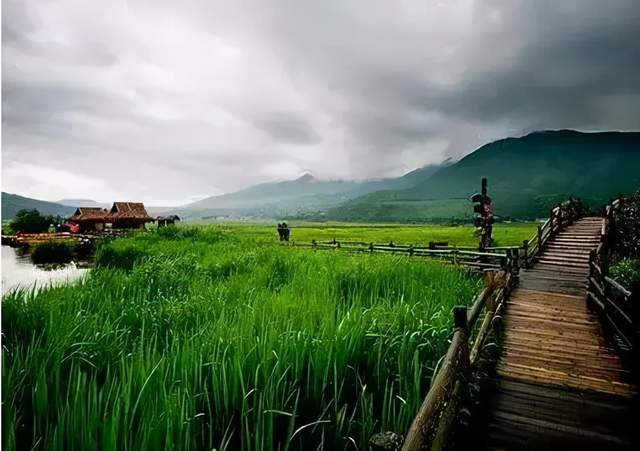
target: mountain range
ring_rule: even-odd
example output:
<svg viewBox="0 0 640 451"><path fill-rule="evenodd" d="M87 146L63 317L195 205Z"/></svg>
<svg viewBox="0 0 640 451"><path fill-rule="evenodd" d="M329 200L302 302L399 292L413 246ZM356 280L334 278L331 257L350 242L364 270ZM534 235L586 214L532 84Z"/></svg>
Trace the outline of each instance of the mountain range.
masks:
<svg viewBox="0 0 640 451"><path fill-rule="evenodd" d="M259 217L268 218L306 214L310 212L322 211L363 195L382 190L407 189L430 176L449 163L448 160L442 164L426 166L412 171L400 177L361 181L337 180L320 180L307 173L295 180L260 184L231 193L206 198L180 208L178 213L187 218L207 218L211 217L228 218Z"/></svg>
<svg viewBox="0 0 640 451"><path fill-rule="evenodd" d="M501 217L529 219L546 216L549 208L570 196L578 197L594 205L599 205L618 194L637 190L640 186L640 132L608 132L586 133L569 130L535 132L522 137L502 139L485 145L456 162L446 161L439 165L424 166L400 177L362 181L336 180L319 180L308 173L294 180L259 184L232 193L214 196L174 209L148 207L148 210L176 213L186 219L196 220L219 219L273 219L285 217L298 219L377 222L430 222L467 220L473 216L468 196L479 190L480 180L485 176L489 181L489 195L493 200L494 212ZM86 199L63 199L56 203L32 199L2 192L2 218L11 219L20 208L36 208L47 214L71 214L76 206L110 206Z"/></svg>
<svg viewBox="0 0 640 451"><path fill-rule="evenodd" d="M479 190L481 178L487 177L489 186L489 194L493 201L494 212L500 216L530 219L546 216L550 207L571 196L580 198L595 206L621 193L627 193L640 189L640 132L613 132L585 133L568 130L533 132L523 137L502 139L483 146L456 163L440 170L426 179L407 189L382 191L369 194L345 203L322 214L327 219L348 221L354 220L401 221L445 220L460 216L460 207L464 206L467 216L471 215L468 197Z"/></svg>

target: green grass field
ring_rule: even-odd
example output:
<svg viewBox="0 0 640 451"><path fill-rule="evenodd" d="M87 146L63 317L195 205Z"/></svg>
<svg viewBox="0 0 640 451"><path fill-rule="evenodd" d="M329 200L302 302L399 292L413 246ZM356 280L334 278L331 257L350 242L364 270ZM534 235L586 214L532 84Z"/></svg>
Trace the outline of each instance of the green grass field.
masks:
<svg viewBox="0 0 640 451"><path fill-rule="evenodd" d="M336 223L294 223L289 223L291 230L291 241L308 242L314 239L319 241L332 239L382 243L392 241L397 244L426 244L430 241L448 241L450 245L467 246L476 246L479 238L474 234L475 228L471 226L411 225L391 225L387 224L371 225ZM499 223L494 225L494 246L522 245L523 240L531 238L535 234L537 223ZM244 238L258 240L262 242L273 240L277 235L275 224L238 224L220 225L222 229L233 233Z"/></svg>
<svg viewBox="0 0 640 451"><path fill-rule="evenodd" d="M228 225L168 228L103 244L95 255L96 266L79 284L30 292L19 292L3 297L3 449L234 449L341 449L354 445L364 450L372 433L383 431L405 432L422 400L435 364L447 347L453 305L469 302L480 288L480 279L461 269L402 256L331 253L280 246L272 225ZM335 239L411 243L446 240L459 245L473 245L476 239L470 227L294 225L294 240ZM534 232L533 224L495 226L499 244L516 244Z"/></svg>

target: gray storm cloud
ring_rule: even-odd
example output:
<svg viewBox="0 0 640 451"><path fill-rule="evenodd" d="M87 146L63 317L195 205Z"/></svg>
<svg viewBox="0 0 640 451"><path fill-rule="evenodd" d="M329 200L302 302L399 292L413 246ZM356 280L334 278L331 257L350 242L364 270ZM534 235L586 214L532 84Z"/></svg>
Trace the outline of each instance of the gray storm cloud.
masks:
<svg viewBox="0 0 640 451"><path fill-rule="evenodd" d="M502 1L254 1L109 1L3 1L2 62L3 190L53 200L65 197L90 197L98 200L137 199L154 204L180 204L196 197L234 190L253 183L295 177L306 169L323 178L366 178L393 175L450 157L459 158L489 140L543 128L576 128L585 130L640 129L640 3L634 0Z"/></svg>

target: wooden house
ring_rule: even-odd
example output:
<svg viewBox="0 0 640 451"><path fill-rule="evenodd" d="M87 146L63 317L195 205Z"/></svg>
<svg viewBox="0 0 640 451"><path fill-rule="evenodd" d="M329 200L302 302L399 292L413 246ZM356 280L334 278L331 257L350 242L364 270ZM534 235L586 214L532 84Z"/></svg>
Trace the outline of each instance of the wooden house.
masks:
<svg viewBox="0 0 640 451"><path fill-rule="evenodd" d="M102 232L105 227L107 211L106 209L95 207L79 207L71 217L67 221L71 229L78 233L89 233Z"/></svg>
<svg viewBox="0 0 640 451"><path fill-rule="evenodd" d="M106 216L106 223L111 224L112 229L144 229L146 222L152 222L153 220L148 214L143 204L138 202L114 202L113 206Z"/></svg>

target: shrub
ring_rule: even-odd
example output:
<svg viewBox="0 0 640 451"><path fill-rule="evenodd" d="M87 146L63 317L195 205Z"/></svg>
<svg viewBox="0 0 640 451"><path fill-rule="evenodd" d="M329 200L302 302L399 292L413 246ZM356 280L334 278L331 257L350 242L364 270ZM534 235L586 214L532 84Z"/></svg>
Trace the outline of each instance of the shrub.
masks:
<svg viewBox="0 0 640 451"><path fill-rule="evenodd" d="M17 212L15 219L11 222L11 229L16 232L33 233L42 233L47 231L52 219L53 218L41 215L37 209L24 209Z"/></svg>
<svg viewBox="0 0 640 451"><path fill-rule="evenodd" d="M36 245L32 248L30 256L33 263L37 264L54 263L58 263L62 264L71 262L73 258L74 243L69 241L47 241Z"/></svg>
<svg viewBox="0 0 640 451"><path fill-rule="evenodd" d="M623 258L628 257L636 257L640 256L640 191L624 199L620 211L615 220L614 227L614 252Z"/></svg>
<svg viewBox="0 0 640 451"><path fill-rule="evenodd" d="M625 258L611 266L609 270L611 276L621 284L629 288L635 282L640 282L640 260L635 259Z"/></svg>

